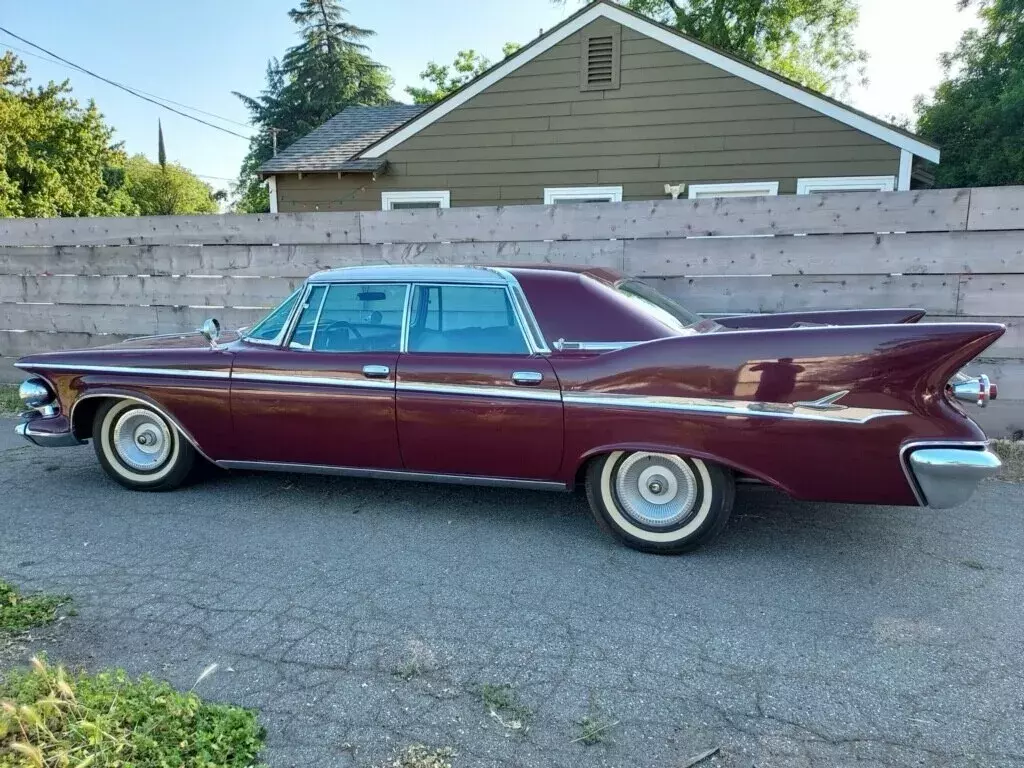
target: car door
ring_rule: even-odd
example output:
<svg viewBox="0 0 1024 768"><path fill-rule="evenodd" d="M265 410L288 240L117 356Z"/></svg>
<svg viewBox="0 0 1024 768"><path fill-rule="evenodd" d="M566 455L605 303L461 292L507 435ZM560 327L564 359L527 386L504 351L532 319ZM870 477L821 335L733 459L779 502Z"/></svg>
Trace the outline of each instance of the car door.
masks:
<svg viewBox="0 0 1024 768"><path fill-rule="evenodd" d="M232 374L232 415L240 458L249 461L386 469L402 469L395 424L395 379L408 284L340 283L309 284L287 343L259 343L261 339L239 343Z"/></svg>
<svg viewBox="0 0 1024 768"><path fill-rule="evenodd" d="M399 445L406 470L418 472L545 480L557 477L562 457L563 426L560 388L552 366L544 356L532 354L505 284L477 285L414 285L409 320L407 348L398 361L397 410Z"/></svg>

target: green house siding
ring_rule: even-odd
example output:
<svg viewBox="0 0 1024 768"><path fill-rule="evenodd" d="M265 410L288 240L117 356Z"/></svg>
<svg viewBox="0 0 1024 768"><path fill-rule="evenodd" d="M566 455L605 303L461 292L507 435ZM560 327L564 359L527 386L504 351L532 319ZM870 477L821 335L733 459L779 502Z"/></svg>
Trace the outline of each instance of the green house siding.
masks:
<svg viewBox="0 0 1024 768"><path fill-rule="evenodd" d="M561 42L387 153L388 170L374 180L367 174L313 174L277 176L279 211L379 210L382 190L450 190L452 205L542 204L544 187L621 185L626 200L665 198L664 185L777 180L780 194L794 194L798 177L898 175L900 149L626 28L602 18ZM609 33L616 27L621 37L619 88L604 90L580 90L580 40L591 34Z"/></svg>

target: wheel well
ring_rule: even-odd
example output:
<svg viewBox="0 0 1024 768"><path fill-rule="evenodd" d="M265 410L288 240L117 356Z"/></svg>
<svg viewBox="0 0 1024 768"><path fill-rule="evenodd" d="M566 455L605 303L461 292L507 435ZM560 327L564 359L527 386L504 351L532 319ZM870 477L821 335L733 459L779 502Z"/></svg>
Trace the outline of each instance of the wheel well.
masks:
<svg viewBox="0 0 1024 768"><path fill-rule="evenodd" d="M115 396L107 397L90 397L82 400L76 404L73 410L72 432L78 439L83 440L92 438L92 430L95 417L101 406L109 401L120 399Z"/></svg>

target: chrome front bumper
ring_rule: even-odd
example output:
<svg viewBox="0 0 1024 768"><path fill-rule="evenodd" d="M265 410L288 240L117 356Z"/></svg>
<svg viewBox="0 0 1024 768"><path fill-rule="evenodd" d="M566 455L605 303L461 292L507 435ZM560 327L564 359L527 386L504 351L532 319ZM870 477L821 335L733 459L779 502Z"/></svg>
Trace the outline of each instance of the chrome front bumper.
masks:
<svg viewBox="0 0 1024 768"><path fill-rule="evenodd" d="M30 428L32 422L25 422L18 424L15 428L15 432L33 444L42 447L67 447L80 445L84 442L75 437L73 433L69 432L61 433L55 433L35 431Z"/></svg>
<svg viewBox="0 0 1024 768"><path fill-rule="evenodd" d="M1002 465L998 456L986 447L971 448L953 445L946 447L933 445L929 447L910 448L906 465L915 485L915 492L923 505L939 509L955 507L967 501L983 479L995 475Z"/></svg>

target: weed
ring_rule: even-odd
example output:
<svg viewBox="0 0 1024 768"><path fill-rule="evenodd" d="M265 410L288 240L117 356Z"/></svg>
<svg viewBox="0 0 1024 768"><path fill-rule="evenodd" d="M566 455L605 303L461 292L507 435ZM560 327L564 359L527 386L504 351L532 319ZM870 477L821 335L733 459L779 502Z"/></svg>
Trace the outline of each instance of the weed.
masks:
<svg viewBox="0 0 1024 768"><path fill-rule="evenodd" d="M484 683L477 687L476 692L488 713L503 726L509 730L524 733L528 730L528 722L533 716L532 710L520 700L510 684L500 684Z"/></svg>
<svg viewBox="0 0 1024 768"><path fill-rule="evenodd" d="M618 725L618 721L612 721L605 716L599 703L593 693L591 693L587 714L577 723L580 730L580 735L569 743L581 742L588 746L603 742L610 737L610 731L614 726Z"/></svg>
<svg viewBox="0 0 1024 768"><path fill-rule="evenodd" d="M56 620L58 608L69 602L71 598L65 595L36 595L22 596L10 583L0 580L0 633L10 633L23 632L30 629L48 624Z"/></svg>
<svg viewBox="0 0 1024 768"><path fill-rule="evenodd" d="M457 754L450 748L431 749L423 745L414 745L407 748L399 755L390 762L384 764L379 768L453 768L449 759Z"/></svg>
<svg viewBox="0 0 1024 768"><path fill-rule="evenodd" d="M25 409L18 393L18 385L0 384L0 416L9 416L16 415Z"/></svg>
<svg viewBox="0 0 1024 768"><path fill-rule="evenodd" d="M101 766L124 765L147 766L217 766L221 768L247 768L254 765L265 736L253 712L233 706L204 703L195 694L178 692L167 684L145 677L132 681L121 671L71 675L61 667L51 667L41 658L33 658L31 669L6 672L0 688L0 766Z"/></svg>
<svg viewBox="0 0 1024 768"><path fill-rule="evenodd" d="M413 678L426 674L434 670L438 664L435 654L423 643L419 641L411 641L408 646L408 652L405 661L400 665L392 670L392 675L406 682Z"/></svg>
<svg viewBox="0 0 1024 768"><path fill-rule="evenodd" d="M1003 463L998 477L1003 480L1018 482L1024 482L1024 441L998 440L993 440L990 445L994 452L999 456Z"/></svg>

